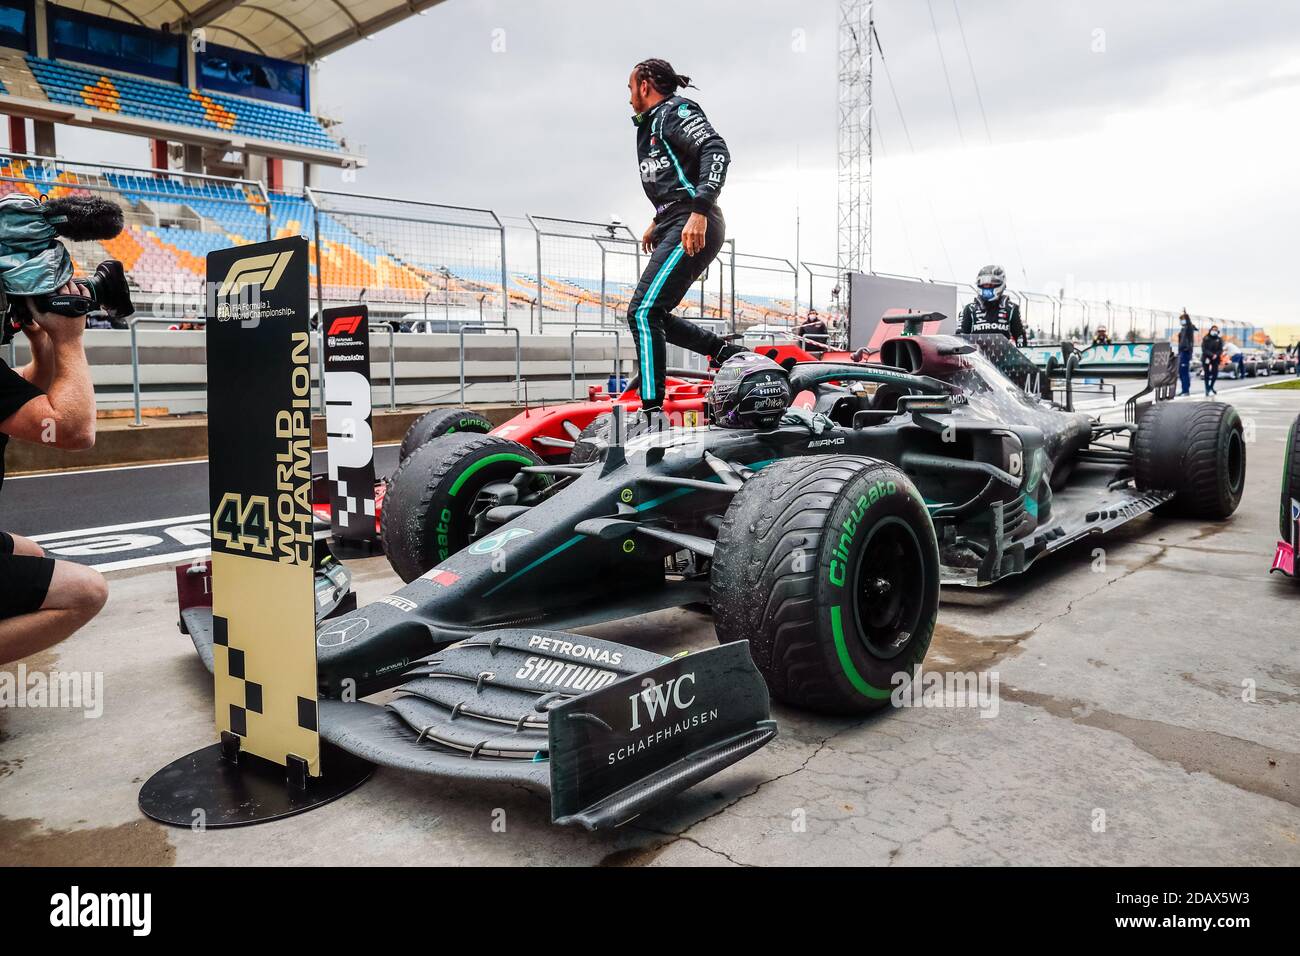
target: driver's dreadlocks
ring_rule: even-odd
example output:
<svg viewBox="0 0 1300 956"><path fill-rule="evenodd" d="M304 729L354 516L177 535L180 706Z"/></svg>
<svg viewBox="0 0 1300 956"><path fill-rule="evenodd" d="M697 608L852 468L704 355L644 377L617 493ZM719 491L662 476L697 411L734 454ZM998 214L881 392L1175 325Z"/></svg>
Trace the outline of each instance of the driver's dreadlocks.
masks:
<svg viewBox="0 0 1300 956"><path fill-rule="evenodd" d="M662 59L652 58L639 62L634 69L634 73L638 81L647 79L657 91L665 96L672 96L679 87L692 87L691 77L676 73L670 63Z"/></svg>

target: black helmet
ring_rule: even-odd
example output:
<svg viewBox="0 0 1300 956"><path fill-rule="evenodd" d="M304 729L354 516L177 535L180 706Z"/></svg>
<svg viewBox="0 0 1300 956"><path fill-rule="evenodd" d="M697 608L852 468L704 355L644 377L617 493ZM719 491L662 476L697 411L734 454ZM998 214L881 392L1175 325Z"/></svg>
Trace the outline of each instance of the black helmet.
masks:
<svg viewBox="0 0 1300 956"><path fill-rule="evenodd" d="M711 422L721 427L767 429L774 428L790 405L792 397L787 372L772 359L747 351L732 356L723 362L715 377L708 399L708 411Z"/></svg>

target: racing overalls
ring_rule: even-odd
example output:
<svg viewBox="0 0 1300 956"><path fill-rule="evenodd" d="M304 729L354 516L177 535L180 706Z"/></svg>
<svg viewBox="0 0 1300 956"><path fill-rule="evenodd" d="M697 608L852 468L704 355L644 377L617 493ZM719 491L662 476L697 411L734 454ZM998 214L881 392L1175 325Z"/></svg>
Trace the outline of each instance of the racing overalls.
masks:
<svg viewBox="0 0 1300 956"><path fill-rule="evenodd" d="M978 297L964 307L960 319L959 330L961 334L979 334L994 333L1004 335L1017 344L1024 344L1026 340L1018 305L1003 294L997 298L986 302Z"/></svg>
<svg viewBox="0 0 1300 956"><path fill-rule="evenodd" d="M716 202L730 162L727 146L695 102L673 95L633 118L637 128L637 151L643 190L655 207L653 250L628 307L628 321L637 348L641 398L645 409L663 406L666 341L704 355L717 356L727 346L722 338L671 313L691 286L701 276L717 254L724 240L725 222ZM686 256L680 238L688 217L696 212L706 215L708 224L704 248L692 256Z"/></svg>

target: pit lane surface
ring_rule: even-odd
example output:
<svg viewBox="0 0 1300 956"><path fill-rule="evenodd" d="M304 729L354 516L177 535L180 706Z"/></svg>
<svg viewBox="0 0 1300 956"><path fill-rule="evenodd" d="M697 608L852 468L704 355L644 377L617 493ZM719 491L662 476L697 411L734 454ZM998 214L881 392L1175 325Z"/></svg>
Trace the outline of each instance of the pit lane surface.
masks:
<svg viewBox="0 0 1300 956"><path fill-rule="evenodd" d="M175 626L174 584L167 566L111 572L109 605L96 621L57 649L24 662L28 670L102 673L104 716L86 720L78 709L0 709L0 858L9 863L118 864L837 865L1051 864L1294 865L1300 862L1300 665L1294 634L1300 586L1267 572L1273 550L1285 428L1300 410L1300 392L1253 390L1231 395L1252 433L1245 500L1232 521L1203 523L1144 517L1110 538L1069 549L1023 576L977 592L947 592L926 667L944 677L996 673L998 693L984 707L918 706L891 708L866 719L831 719L776 706L781 735L771 746L617 831L593 834L550 827L546 800L516 789L442 781L382 769L355 794L312 813L256 828L201 832L165 828L141 818L135 803L140 782L168 761L212 741L211 680ZM670 653L715 641L708 617L676 610L585 629L596 636ZM382 557L352 563L363 605L398 585Z"/></svg>

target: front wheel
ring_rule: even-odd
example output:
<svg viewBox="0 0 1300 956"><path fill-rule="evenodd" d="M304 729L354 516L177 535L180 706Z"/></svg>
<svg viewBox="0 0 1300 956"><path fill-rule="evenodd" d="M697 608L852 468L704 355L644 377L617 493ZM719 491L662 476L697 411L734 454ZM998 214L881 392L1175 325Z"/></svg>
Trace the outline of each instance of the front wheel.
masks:
<svg viewBox="0 0 1300 956"><path fill-rule="evenodd" d="M935 532L921 496L898 468L872 459L846 456L810 456L775 462L745 483L727 510L718 535L711 575L712 604L719 641L749 639L753 658L775 698L797 706L828 713L863 713L885 706L895 688L906 686L929 647L938 611L939 561Z"/></svg>
<svg viewBox="0 0 1300 956"><path fill-rule="evenodd" d="M408 583L469 544L482 514L498 504L532 504L552 480L547 476L522 473L522 467L544 464L538 456L520 444L497 436L474 434L449 434L424 443L402 462L390 480L381 515L381 535L386 555L394 571Z"/></svg>

